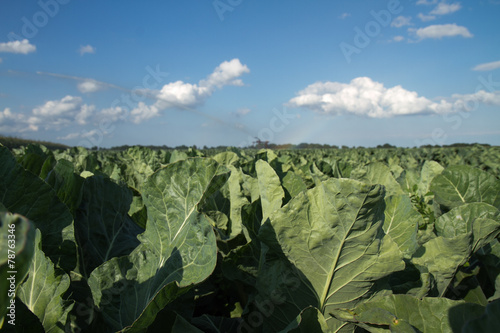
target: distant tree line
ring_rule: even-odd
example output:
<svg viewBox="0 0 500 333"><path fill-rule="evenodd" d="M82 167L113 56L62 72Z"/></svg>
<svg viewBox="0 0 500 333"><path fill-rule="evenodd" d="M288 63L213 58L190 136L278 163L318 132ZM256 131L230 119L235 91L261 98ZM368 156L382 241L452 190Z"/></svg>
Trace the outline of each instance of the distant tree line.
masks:
<svg viewBox="0 0 500 333"><path fill-rule="evenodd" d="M64 150L70 148L69 146L57 143L45 141L32 140L0 135L0 144L10 149L20 148L20 147L29 145L30 144L39 144L44 146L51 150L63 149Z"/></svg>
<svg viewBox="0 0 500 333"><path fill-rule="evenodd" d="M282 149L286 150L301 149L349 149L350 147L344 145L340 146L334 145L313 143L287 144L277 144L258 140L248 147L244 147L244 149L261 149L265 148L278 150ZM123 151L136 146L145 147L154 150L186 150L190 149L215 150L225 150L231 146L220 145L212 147L204 146L199 148L195 145L191 146L182 145L178 146L156 145L122 145L109 148L92 147L90 150L108 150ZM10 149L26 146L31 143L34 144L40 144L52 150L61 149L67 149L72 147L66 145L52 142L24 139L13 137L4 136L0 135L0 143ZM487 144L471 143L456 143L448 145L424 145L420 148L428 148L451 147L449 148L469 147L478 145L488 147L492 145ZM375 147L379 149L386 149L397 148L399 147L386 143ZM361 146L351 148L366 148Z"/></svg>

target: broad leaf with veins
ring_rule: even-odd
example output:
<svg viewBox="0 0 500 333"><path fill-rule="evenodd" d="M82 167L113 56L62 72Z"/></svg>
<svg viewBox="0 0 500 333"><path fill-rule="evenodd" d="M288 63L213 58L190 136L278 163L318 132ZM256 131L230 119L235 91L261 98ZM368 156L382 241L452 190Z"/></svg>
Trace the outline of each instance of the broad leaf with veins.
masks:
<svg viewBox="0 0 500 333"><path fill-rule="evenodd" d="M189 286L201 282L211 274L216 264L216 245L215 236L207 217L196 210L199 204L224 184L227 179L227 169L218 165L214 160L196 158L182 161L169 165L150 176L143 186L143 198L148 211L148 220L145 232L138 237L141 243L130 255L109 260L92 272L89 282L95 302L100 309L110 328L114 330L128 329L132 331L139 331L151 324L159 311L187 290Z"/></svg>
<svg viewBox="0 0 500 333"><path fill-rule="evenodd" d="M379 185L368 185L351 179L329 179L313 189L299 194L281 209L270 216L270 222L261 229L260 236L274 252L278 247L290 262L299 270L294 273L296 282L301 284L300 292L287 292L285 279L276 279L273 283L265 282L276 265L288 265L277 259L274 265L271 261L260 275L260 292L262 297L271 297L274 290L283 290L288 295L285 304L280 306L280 311L274 311L266 324L268 330L281 330L299 314L300 310L310 305L317 307L325 317L330 329L339 329L346 324L327 314L333 309L354 306L360 301L370 296L372 287L376 281L395 271L405 269L401 253L392 239L384 234L382 227L384 219L384 188Z"/></svg>

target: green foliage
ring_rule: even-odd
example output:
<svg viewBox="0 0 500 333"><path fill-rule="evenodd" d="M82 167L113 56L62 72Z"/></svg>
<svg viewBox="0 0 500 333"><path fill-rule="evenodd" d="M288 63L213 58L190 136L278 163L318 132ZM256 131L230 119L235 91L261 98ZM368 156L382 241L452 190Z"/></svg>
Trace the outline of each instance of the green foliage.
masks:
<svg viewBox="0 0 500 333"><path fill-rule="evenodd" d="M500 264L500 148L483 146L429 147L405 149L385 145L379 148L278 150L198 149L179 146L179 150L132 147L108 151L79 148L53 151L38 145L25 145L12 151L0 145L0 278L1 330L12 331L5 310L10 301L7 294L8 225L15 224L16 248L16 329L33 332L256 332L499 332Z"/></svg>

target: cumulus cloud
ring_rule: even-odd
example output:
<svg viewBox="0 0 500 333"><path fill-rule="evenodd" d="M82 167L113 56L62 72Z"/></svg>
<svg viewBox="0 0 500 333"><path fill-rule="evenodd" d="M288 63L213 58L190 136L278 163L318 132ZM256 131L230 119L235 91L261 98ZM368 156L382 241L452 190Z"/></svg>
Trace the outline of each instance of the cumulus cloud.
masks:
<svg viewBox="0 0 500 333"><path fill-rule="evenodd" d="M436 16L432 15L426 15L422 13L420 13L416 16L423 22L431 21L436 19Z"/></svg>
<svg viewBox="0 0 500 333"><path fill-rule="evenodd" d="M96 50L93 46L89 45L85 45L87 46L81 46L78 51L82 56L87 53L89 54L93 54L97 51Z"/></svg>
<svg viewBox="0 0 500 333"><path fill-rule="evenodd" d="M388 88L382 84L367 77L354 78L350 83L328 82L318 82L310 85L300 92L288 102L288 106L305 108L321 114L334 115L350 114L375 118L385 118L397 116L423 114L444 114L464 110L471 103L480 103L492 105L500 105L500 92L488 92L480 91L474 94L464 95L454 95L450 98L433 101L423 96L419 96L417 92L407 90L400 86Z"/></svg>
<svg viewBox="0 0 500 333"><path fill-rule="evenodd" d="M437 0L418 0L416 4L419 5L432 5L437 3L439 1Z"/></svg>
<svg viewBox="0 0 500 333"><path fill-rule="evenodd" d="M85 125L87 124L87 120L95 113L95 107L94 105L90 105L84 104L83 106L82 104L80 111L76 114L75 119L79 125Z"/></svg>
<svg viewBox="0 0 500 333"><path fill-rule="evenodd" d="M494 70L500 68L500 61L496 61L487 63L480 64L478 65L473 68L474 71L489 71Z"/></svg>
<svg viewBox="0 0 500 333"><path fill-rule="evenodd" d="M401 42L404 41L405 38L402 36L398 35L398 36L393 37L393 41L397 42Z"/></svg>
<svg viewBox="0 0 500 333"><path fill-rule="evenodd" d="M149 106L142 102L139 102L137 107L131 111L131 121L136 124L138 124L146 120L156 117L160 115L160 111L155 105Z"/></svg>
<svg viewBox="0 0 500 333"><path fill-rule="evenodd" d="M440 39L444 37L448 37L461 36L465 38L472 38L473 36L466 27L455 25L457 24L445 24L443 25L434 25L428 26L424 28L420 28L415 30L414 29L410 30L416 34L420 39L425 39L429 38L436 39Z"/></svg>
<svg viewBox="0 0 500 333"><path fill-rule="evenodd" d="M0 43L0 52L9 53L26 54L31 53L36 51L36 46L30 44L29 39L25 39L21 41L12 41L4 43Z"/></svg>
<svg viewBox="0 0 500 333"><path fill-rule="evenodd" d="M77 86L78 90L83 93L90 93L95 92L101 90L105 88L105 86L98 81L97 81L89 79L79 83Z"/></svg>
<svg viewBox="0 0 500 333"><path fill-rule="evenodd" d="M186 83L182 81L178 81L166 84L162 88L156 96L158 100L154 107L160 110L173 107L193 107L201 104L217 90L229 85L238 86L242 86L243 82L239 77L246 73L250 72L246 65L242 65L239 59L233 59L230 61L225 61L215 68L215 69L207 78L202 80L197 84Z"/></svg>
<svg viewBox="0 0 500 333"><path fill-rule="evenodd" d="M411 21L411 17L399 16L398 15L391 23L391 27L394 27L399 28L405 26L412 25Z"/></svg>
<svg viewBox="0 0 500 333"><path fill-rule="evenodd" d="M206 87L201 87L195 84L185 83L182 81L177 81L164 85L157 96L158 99L157 106L163 109L170 107L191 107L202 103L212 92Z"/></svg>
<svg viewBox="0 0 500 333"><path fill-rule="evenodd" d="M444 1L440 1L439 4L437 0L431 1L421 0L417 2L417 5L433 5L437 4L437 6L428 14L419 13L417 16L422 22L425 22L434 20L440 15L445 15L453 13L461 9L462 7L460 3L456 2L451 4Z"/></svg>
<svg viewBox="0 0 500 333"><path fill-rule="evenodd" d="M68 95L60 100L54 100L46 102L44 105L34 108L32 112L35 118L39 120L38 123L43 125L46 129L58 129L68 125L75 121L81 125L87 124L87 120L95 113L95 106L91 105L83 104L81 97L76 97Z"/></svg>
<svg viewBox="0 0 500 333"><path fill-rule="evenodd" d="M40 116L60 116L66 114L75 110L81 105L82 101L81 97L75 97L68 95L60 100L48 101L44 105L37 107L33 109L33 114Z"/></svg>
<svg viewBox="0 0 500 333"><path fill-rule="evenodd" d="M221 88L227 85L242 86L243 84L242 80L238 78L242 75L250 72L246 65L242 65L239 59L233 59L230 61L225 61L218 66L214 71L208 78L199 82L199 86L208 88L211 91L215 90L215 88Z"/></svg>
<svg viewBox="0 0 500 333"><path fill-rule="evenodd" d="M444 15L452 13L457 11L461 9L462 8L460 3L455 3L449 4L444 1L442 1L429 13L432 15Z"/></svg>
<svg viewBox="0 0 500 333"><path fill-rule="evenodd" d="M116 122L120 120L125 120L127 117L127 110L121 107L117 106L118 107L113 107L104 109L100 111L98 115L97 115L99 119L103 120L104 119L108 122Z"/></svg>
<svg viewBox="0 0 500 333"><path fill-rule="evenodd" d="M464 107L476 104L483 104L493 106L500 106L500 91L491 92L487 92L483 90L480 90L473 94L455 94L451 96L454 102L455 108Z"/></svg>
<svg viewBox="0 0 500 333"><path fill-rule="evenodd" d="M6 108L2 111L0 111L0 132L11 133L17 132L34 131L39 130L37 125L38 121L35 117L31 117L24 115L26 114L11 112L10 108Z"/></svg>

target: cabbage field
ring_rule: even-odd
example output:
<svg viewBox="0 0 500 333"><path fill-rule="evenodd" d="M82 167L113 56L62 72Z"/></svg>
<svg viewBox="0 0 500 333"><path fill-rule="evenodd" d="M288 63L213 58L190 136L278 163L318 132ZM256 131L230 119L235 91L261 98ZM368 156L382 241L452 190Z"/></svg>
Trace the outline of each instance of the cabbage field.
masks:
<svg viewBox="0 0 500 333"><path fill-rule="evenodd" d="M53 151L37 145L11 150L0 145L0 324L2 332L298 332L500 332L500 148L480 146L439 148L256 150L157 150L135 147L122 151L91 151L81 148Z"/></svg>

